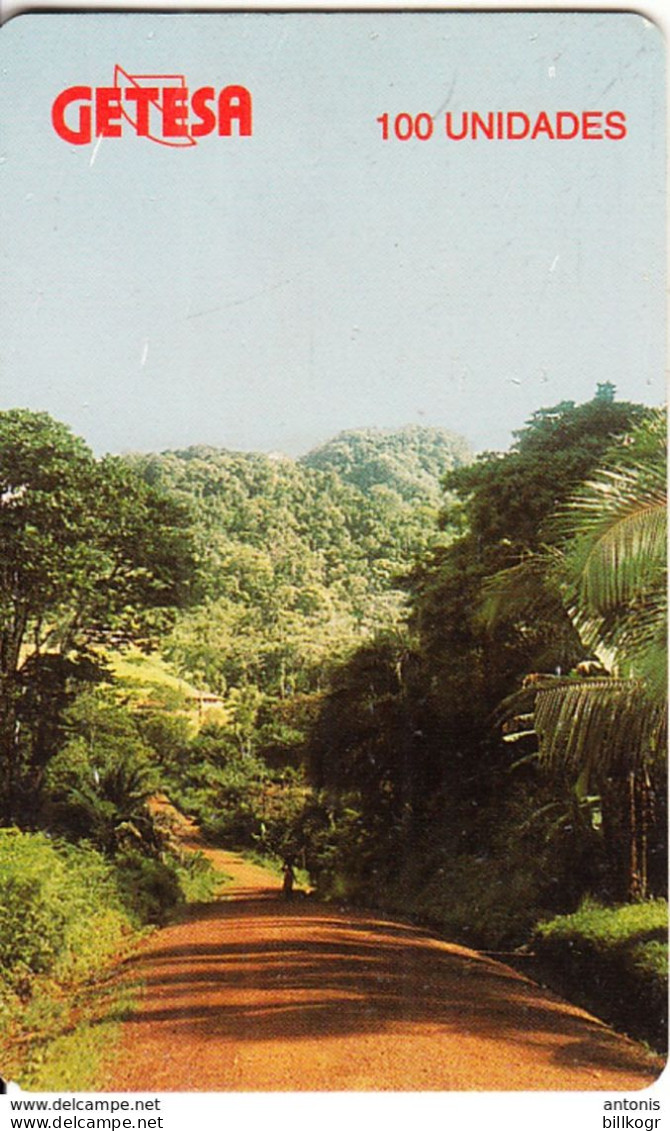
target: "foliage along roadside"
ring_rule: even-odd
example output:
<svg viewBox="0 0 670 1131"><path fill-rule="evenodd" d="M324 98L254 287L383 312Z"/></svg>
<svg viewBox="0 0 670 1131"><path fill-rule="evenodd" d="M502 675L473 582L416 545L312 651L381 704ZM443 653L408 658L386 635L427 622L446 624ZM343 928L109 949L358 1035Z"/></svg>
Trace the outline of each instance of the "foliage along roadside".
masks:
<svg viewBox="0 0 670 1131"><path fill-rule="evenodd" d="M582 641L597 659L580 664L566 676L536 673L524 679L525 697L531 701L523 717L522 735L535 734L540 761L555 772L559 767L571 778L582 797L590 796L606 837L623 843L628 855L626 896L633 900L649 896L649 841L658 838L657 802L663 797L667 741L667 486L665 414L653 412L626 437L626 444L613 447L609 462L567 501L554 523L563 536L546 571L545 584L555 586ZM513 742L520 736L512 732L506 737Z"/></svg>
<svg viewBox="0 0 670 1131"><path fill-rule="evenodd" d="M331 837L341 876L359 898L396 887L409 866L418 897L442 870L446 889L441 901L450 902L449 884L464 889L452 902L451 922L460 907L461 929L479 936L485 945L518 945L536 918L573 909L588 891L616 901L627 884L618 856L610 850L617 831L605 842L596 804L577 795L570 774L545 770L538 762L536 737L530 734L512 753L494 720L500 704L530 672L570 671L590 656L558 595L542 583L538 599L509 601L491 624L481 614L490 575L516 566L541 550L548 536L543 531L556 509L604 461L617 438L627 436L648 413L639 406L616 403L608 386L586 405L563 404L536 413L508 453L481 457L474 465L451 472L443 522L462 533L420 560L408 582L411 616L405 631L381 635L336 670L308 741L311 779L324 795L335 826L338 807L353 815ZM657 818L650 836L649 882L653 892L665 885L662 769L659 765Z"/></svg>
<svg viewBox="0 0 670 1131"><path fill-rule="evenodd" d="M47 1043L67 1030L82 987L102 979L110 961L127 948L139 925L134 914L126 906L114 868L95 849L53 841L41 833L29 834L10 828L0 832L0 1008L6 1040L2 1052L3 1074L27 1087L37 1079Z"/></svg>
<svg viewBox="0 0 670 1131"><path fill-rule="evenodd" d="M184 803L202 816L210 833L238 846L249 842L305 861L321 893L416 915L466 942L489 948L515 948L527 941L538 919L574 909L586 893L615 901L626 887L625 868L614 846L625 834L627 815L609 800L607 838L602 833L603 794L618 791L617 781L605 783L600 796L575 788L574 776L561 767L540 766L532 734L511 754L495 729L498 704L532 671L573 671L591 656L592 642L581 639L565 607L560 587L548 584L545 564L529 578L529 567L545 554L553 565L561 541L551 529L552 515L613 452L630 451L651 414L640 406L616 403L610 386L602 386L594 400L580 407L568 402L536 413L508 453L489 455L449 473L443 516L444 541L431 550L422 547L412 576L405 583L412 611L409 625L396 618L337 664L328 646L317 692L302 689L311 706L301 719L303 738L284 745L285 768L295 773L293 786L268 767L269 735L281 715L290 721L298 698L291 683L274 684L268 670L248 668L242 682L247 710L235 735L230 727L210 732L181 761L175 784ZM658 893L664 886L663 765L654 784L656 820L651 832L650 887ZM364 474L350 465L350 448L346 436L312 462L369 486ZM504 594L493 621L481 612L492 573L515 572L515 591ZM201 481L214 474L215 460L209 472L200 464ZM228 637L218 635L216 645L226 652Z"/></svg>
<svg viewBox="0 0 670 1131"><path fill-rule="evenodd" d="M546 736L529 706L512 755L495 724L499 705L531 673L555 685L563 671L572 688L593 668L593 643L549 573L557 558L568 560L583 530L552 529L552 515L604 464L610 469L625 453L644 448L654 462L655 482L665 478L660 454L665 426L663 415L614 401L612 386L603 386L589 405L562 404L535 414L507 454L486 456L446 477L452 492L442 522L461 534L422 559L408 584L412 613L405 637L380 636L335 673L310 739L311 771L329 817L321 885L338 896L418 915L463 941L489 949L514 948L526 943L537 921L574 910L587 894L614 905L632 891L664 895L666 890L665 745L641 745L643 727L628 726L628 753L587 782L583 770L606 761L598 728L583 728L578 763L541 758ZM655 533L662 503L656 492L653 537L637 544L653 548L655 558L629 572L648 588L626 592L624 615L617 624L608 608L609 624L625 644L651 641L657 650L659 671L665 656L665 605L655 599L663 573L665 544ZM496 592L496 616L482 614L491 601L490 579L504 570L514 583ZM644 766L635 810L630 803L630 772ZM617 682L602 668L593 688L605 697ZM637 829L639 842L634 854L645 886L631 884L631 850ZM662 986L657 980L654 1001L660 1034ZM635 977L622 979L635 1011ZM631 722L639 722L644 704L636 693ZM560 951L569 981L570 948ZM607 1014L611 982L598 1005ZM667 946L659 942L658 963L667 962ZM611 486L616 472L601 472Z"/></svg>
<svg viewBox="0 0 670 1131"><path fill-rule="evenodd" d="M535 959L532 971L557 990L614 1026L662 1051L667 1048L668 993L668 909L666 900L653 900L607 908L593 899L586 899L574 913L557 917L538 924L530 943Z"/></svg>
<svg viewBox="0 0 670 1131"><path fill-rule="evenodd" d="M99 1021L105 1026L130 991L110 979L110 972L139 941L148 917L156 918L159 901L161 918L186 899L210 897L217 881L203 856L196 855L152 868L147 858L125 854L112 861L90 845L69 843L38 833L23 833L13 827L0 830L0 1023L6 1035L1 1048L3 1074L27 1087L57 1089L93 1086L94 1060L103 1053L106 1043L95 1030Z"/></svg>

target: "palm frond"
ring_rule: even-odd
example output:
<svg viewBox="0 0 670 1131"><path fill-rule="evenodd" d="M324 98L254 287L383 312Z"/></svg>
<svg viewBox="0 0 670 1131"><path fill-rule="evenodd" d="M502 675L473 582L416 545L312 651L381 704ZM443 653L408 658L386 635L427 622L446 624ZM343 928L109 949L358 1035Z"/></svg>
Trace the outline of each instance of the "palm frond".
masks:
<svg viewBox="0 0 670 1131"><path fill-rule="evenodd" d="M643 677L657 703L665 699L667 684L667 608L666 585L667 559L667 493L664 413L658 412L633 435L638 460L623 466L603 469L572 498L557 519L565 536L563 593L569 613L584 643L600 656L608 652L611 667L621 675Z"/></svg>
<svg viewBox="0 0 670 1131"><path fill-rule="evenodd" d="M616 608L634 599L642 592L662 582L666 561L667 531L667 498L665 487L644 484L640 478L631 474L605 471L599 479L587 484L585 493L570 502L575 540L569 559L577 573L576 591L583 609L595 612Z"/></svg>
<svg viewBox="0 0 670 1131"><path fill-rule="evenodd" d="M664 756L667 740L667 704L652 702L643 681L636 679L596 678L555 680L544 686L535 687L534 731L537 736L541 762L552 768L563 768L573 775L582 773L586 782L598 782L608 775L642 767L650 761Z"/></svg>

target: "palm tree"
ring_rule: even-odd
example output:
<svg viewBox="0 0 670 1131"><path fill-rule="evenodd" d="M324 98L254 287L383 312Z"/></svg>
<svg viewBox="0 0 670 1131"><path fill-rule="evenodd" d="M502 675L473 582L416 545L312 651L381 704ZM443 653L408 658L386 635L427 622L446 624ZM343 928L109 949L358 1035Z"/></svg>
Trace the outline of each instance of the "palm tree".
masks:
<svg viewBox="0 0 670 1131"><path fill-rule="evenodd" d="M665 415L657 411L630 436L629 450L634 456L621 466L603 470L571 500L560 519L570 536L564 553L564 592L569 613L584 643L620 674L642 678L648 694L657 702L666 700L667 680L667 602L666 579L667 518L666 446Z"/></svg>
<svg viewBox="0 0 670 1131"><path fill-rule="evenodd" d="M526 730L515 729L506 737L512 740L531 727L538 739L540 760L550 767L568 771L583 792L600 792L604 812L615 809L624 785L627 793L628 857L628 896L641 899L648 894L647 860L653 772L663 758L667 747L667 608L666 579L667 500L665 462L665 416L658 411L630 435L617 465L602 470L571 499L556 520L555 531L562 539L559 565L552 564L543 576L558 584L567 611L584 645L603 665L596 677L578 672L568 677L534 675L527 678L525 691L534 697L532 712L520 717ZM511 578L494 580L492 591L497 602Z"/></svg>

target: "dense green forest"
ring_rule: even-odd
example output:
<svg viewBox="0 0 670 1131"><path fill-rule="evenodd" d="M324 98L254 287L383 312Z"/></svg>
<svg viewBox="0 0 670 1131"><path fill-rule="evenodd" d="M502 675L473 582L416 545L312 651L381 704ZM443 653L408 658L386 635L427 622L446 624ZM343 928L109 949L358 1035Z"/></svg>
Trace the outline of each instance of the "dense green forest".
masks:
<svg viewBox="0 0 670 1131"><path fill-rule="evenodd" d="M189 505L199 560L199 599L196 607L181 619L164 650L182 671L216 691L251 685L282 697L323 684L328 668L374 631L399 621L404 600L399 584L412 558L440 539L435 524L442 475L470 459L464 441L441 430L415 427L389 434L370 430L343 434L296 463L288 457L233 453L200 447L132 461L145 481Z"/></svg>
<svg viewBox="0 0 670 1131"><path fill-rule="evenodd" d="M0 748L4 806L0 837L0 890L29 909L41 945L29 944L16 916L0 910L0 955L4 1009L30 1000L32 981L75 963L82 920L81 890L53 859L73 861L100 898L86 912L112 953L127 925L161 921L180 900L208 889L204 862L182 856L152 810L151 799L163 793L218 843L265 853L305 868L318 895L375 906L420 919L473 946L523 953L530 946L560 975L576 918L644 905L656 919L633 922L613 978L629 981L652 1040L663 1031L658 915L666 891L665 415L615 399L613 386L602 384L591 402L540 408L517 434L509 451L471 457L465 441L437 428L347 431L300 459L206 448L96 460L83 442L45 415L19 410L0 413ZM598 941L580 949L586 981L608 964ZM611 1019L632 1027L625 1008Z"/></svg>

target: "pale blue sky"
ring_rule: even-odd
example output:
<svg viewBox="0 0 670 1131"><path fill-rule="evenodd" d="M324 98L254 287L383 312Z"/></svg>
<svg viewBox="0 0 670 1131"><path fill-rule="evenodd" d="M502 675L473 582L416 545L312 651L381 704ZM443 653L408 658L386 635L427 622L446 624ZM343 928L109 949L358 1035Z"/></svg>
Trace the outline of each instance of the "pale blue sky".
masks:
<svg viewBox="0 0 670 1131"><path fill-rule="evenodd" d="M267 14L19 16L0 29L2 239L0 249L0 405L45 409L83 435L99 451L180 447L200 442L230 447L300 452L346 427L416 423L445 426L465 434L476 448L502 448L532 410L563 399L588 400L598 382L612 380L623 397L655 404L664 400L664 83L662 42L657 29L642 17L604 13ZM254 94L255 127L252 139L203 138L193 149L171 150L133 136L80 147L64 144L51 129L49 114L54 94L71 84L111 85L115 62L131 73L184 72L191 87L242 83ZM384 111L441 114L446 103L451 110L622 110L630 131L625 141L447 142L438 129L430 142L382 143L376 117Z"/></svg>

